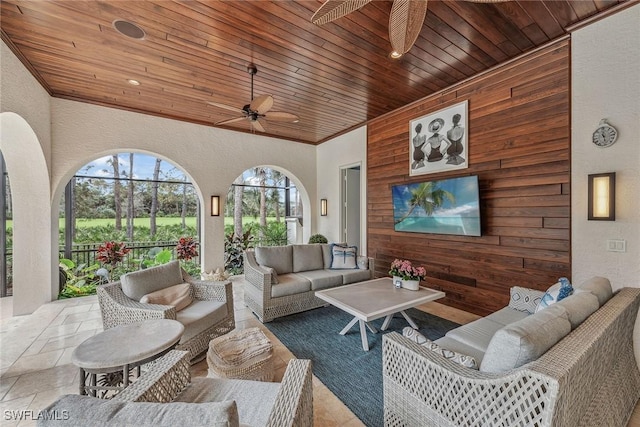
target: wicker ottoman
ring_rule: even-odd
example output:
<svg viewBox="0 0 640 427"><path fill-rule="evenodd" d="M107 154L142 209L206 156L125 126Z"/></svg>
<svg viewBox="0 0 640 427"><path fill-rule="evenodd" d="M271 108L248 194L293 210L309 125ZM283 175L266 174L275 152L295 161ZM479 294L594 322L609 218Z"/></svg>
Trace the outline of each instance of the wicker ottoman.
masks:
<svg viewBox="0 0 640 427"><path fill-rule="evenodd" d="M259 328L249 328L244 330L234 331L211 340L207 356L207 361L209 369L209 377L243 379L259 381L273 381L273 352L271 343Z"/></svg>

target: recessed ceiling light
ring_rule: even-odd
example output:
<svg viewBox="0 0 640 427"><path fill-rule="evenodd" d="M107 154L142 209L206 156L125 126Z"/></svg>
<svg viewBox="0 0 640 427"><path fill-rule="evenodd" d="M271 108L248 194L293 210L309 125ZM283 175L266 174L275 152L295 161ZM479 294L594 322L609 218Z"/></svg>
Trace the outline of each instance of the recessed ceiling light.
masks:
<svg viewBox="0 0 640 427"><path fill-rule="evenodd" d="M402 57L402 53L400 53L396 51L392 51L389 55L391 59L400 59L398 58Z"/></svg>
<svg viewBox="0 0 640 427"><path fill-rule="evenodd" d="M139 86L141 83L138 81L134 79L128 79L127 82L132 85L137 86Z"/></svg>
<svg viewBox="0 0 640 427"><path fill-rule="evenodd" d="M137 25L131 22L124 20L117 20L113 21L112 25L118 32L127 37L139 40L145 39L145 31Z"/></svg>

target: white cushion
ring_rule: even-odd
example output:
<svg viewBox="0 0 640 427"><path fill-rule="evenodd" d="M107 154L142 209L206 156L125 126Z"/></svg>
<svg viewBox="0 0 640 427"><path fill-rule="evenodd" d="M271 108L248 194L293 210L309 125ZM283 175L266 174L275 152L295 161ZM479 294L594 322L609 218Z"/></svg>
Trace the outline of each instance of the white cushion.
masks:
<svg viewBox="0 0 640 427"><path fill-rule="evenodd" d="M106 400L88 396L72 395L65 395L43 410L50 414L58 414L59 418L51 417L51 419L43 418L38 420L38 425L90 426L95 427L120 426L135 426L143 424L149 426L168 427L197 425L238 427L240 419L236 402L229 400L211 401L204 403L178 402L166 403L136 402L122 402L111 400Z"/></svg>
<svg viewBox="0 0 640 427"><path fill-rule="evenodd" d="M495 332L504 327L504 325L486 318L481 318L474 321L449 331L445 335L451 338L482 351L486 350Z"/></svg>
<svg viewBox="0 0 640 427"><path fill-rule="evenodd" d="M589 279L584 282L578 286L576 286L576 289L584 290L589 291L595 295L598 298L600 306L604 305L613 295L612 288L609 280L603 277L596 276Z"/></svg>
<svg viewBox="0 0 640 427"><path fill-rule="evenodd" d="M516 310L527 312L531 314L535 313L536 309L545 293L541 291L517 286L515 286L510 289L510 296L509 307Z"/></svg>
<svg viewBox="0 0 640 427"><path fill-rule="evenodd" d="M176 313L176 320L183 324L185 329L180 341L182 343L189 341L190 339L218 323L228 315L227 306L225 302L215 301L203 301L197 300L184 309Z"/></svg>
<svg viewBox="0 0 640 427"><path fill-rule="evenodd" d="M255 247L255 258L259 265L271 267L279 274L285 274L293 272L292 245L287 245L285 246L259 247Z"/></svg>
<svg viewBox="0 0 640 427"><path fill-rule="evenodd" d="M546 291L535 310L536 313L558 302L567 297L573 293L573 287L567 279L563 277L559 279L557 283L553 285Z"/></svg>
<svg viewBox="0 0 640 427"><path fill-rule="evenodd" d="M191 286L188 282L172 286L144 295L140 300L141 303L166 305L175 306L176 311L180 311L188 306L192 303L193 299L191 295Z"/></svg>
<svg viewBox="0 0 640 427"><path fill-rule="evenodd" d="M289 274L284 274L279 276L279 283L271 286L271 297L275 298L297 294L311 291L311 281L295 273L291 273Z"/></svg>
<svg viewBox="0 0 640 427"><path fill-rule="evenodd" d="M357 246L343 246L335 244L332 247L332 258L331 269L357 269Z"/></svg>
<svg viewBox="0 0 640 427"><path fill-rule="evenodd" d="M556 303L543 310L502 328L495 333L488 346L479 369L484 372L503 372L515 369L538 358L570 332L571 326L566 309Z"/></svg>
<svg viewBox="0 0 640 427"><path fill-rule="evenodd" d="M143 296L164 288L183 283L182 272L178 261L175 260L165 264L125 274L120 279L123 292L126 296L136 301L140 301Z"/></svg>
<svg viewBox="0 0 640 427"><path fill-rule="evenodd" d="M558 302L557 304L564 307L567 311L572 330L578 326L599 308L599 302L597 297L590 292L577 290L574 294Z"/></svg>
<svg viewBox="0 0 640 427"><path fill-rule="evenodd" d="M519 311L511 308L507 306L485 317L487 319L501 324L504 326L513 323L522 319L530 315L530 313L523 311Z"/></svg>
<svg viewBox="0 0 640 427"><path fill-rule="evenodd" d="M323 270L323 255L321 246L317 244L298 244L292 245L293 259L293 271L294 273L298 272L316 270Z"/></svg>

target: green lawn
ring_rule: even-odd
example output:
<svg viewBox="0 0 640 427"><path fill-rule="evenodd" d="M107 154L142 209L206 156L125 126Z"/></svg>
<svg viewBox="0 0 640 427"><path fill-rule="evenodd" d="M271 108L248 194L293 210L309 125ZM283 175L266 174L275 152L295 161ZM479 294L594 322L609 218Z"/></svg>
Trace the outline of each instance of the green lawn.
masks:
<svg viewBox="0 0 640 427"><path fill-rule="evenodd" d="M114 219L94 219L78 218L76 222L77 227L92 227L109 225L115 223ZM177 217L160 217L156 219L158 226L181 224L181 218ZM142 226L149 227L149 218L134 218L134 226ZM251 216L243 217L243 224L253 223L259 223L259 218L255 218ZM186 217L186 225L194 227L196 226L196 217ZM224 217L224 226L233 224L233 217ZM64 229L65 223L64 218L59 218L59 227ZM7 228L12 228L12 220L7 220ZM267 222L275 221L275 217L267 217ZM123 227L127 222L123 219ZM281 221L285 220L281 217Z"/></svg>

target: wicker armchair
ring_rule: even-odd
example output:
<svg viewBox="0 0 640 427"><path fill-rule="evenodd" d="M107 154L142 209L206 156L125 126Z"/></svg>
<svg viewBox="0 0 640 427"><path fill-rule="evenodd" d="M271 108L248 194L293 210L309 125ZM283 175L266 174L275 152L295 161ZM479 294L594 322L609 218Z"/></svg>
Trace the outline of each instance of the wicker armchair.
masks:
<svg viewBox="0 0 640 427"><path fill-rule="evenodd" d="M183 337L176 348L190 352L190 358L193 364L202 359L204 353L208 348L210 340L234 330L235 326L233 295L231 282L208 282L195 279L181 269L183 282L191 284L191 293L194 301L216 301L226 304L226 316L192 336ZM164 318L177 320L176 311L174 306L141 303L128 297L123 291L121 282L117 281L104 285L98 286L97 291L104 329L108 329L120 325L129 324L146 320ZM186 329L191 327L185 324ZM188 334L185 328L185 336Z"/></svg>
<svg viewBox="0 0 640 427"><path fill-rule="evenodd" d="M311 361L294 359L289 362L281 383L263 383L245 380L233 380L206 378L196 378L191 381L188 363L189 357L187 352L174 350L148 365L144 373L132 384L109 401L87 396L71 395L63 396L43 410L44 413L66 413L65 423L72 425L135 425L141 422L140 416L133 407L118 414L113 408L122 405L130 405L134 402L147 402L161 406L141 409L163 414L157 426L174 425L177 418L182 425L189 425L196 407L192 406L185 408L180 402L203 404L218 401L209 399L208 389L229 387L232 391L223 397L225 401L236 401L239 423L253 425L265 425L269 427L307 427L313 425L313 399ZM57 425L61 422L52 417L39 417L38 426ZM270 391L271 395L263 395L257 390L265 387ZM184 400L190 396L197 396L196 401ZM257 401L260 408L251 406Z"/></svg>

